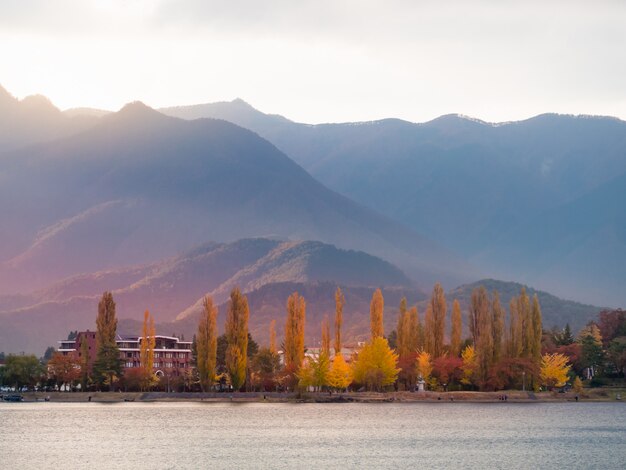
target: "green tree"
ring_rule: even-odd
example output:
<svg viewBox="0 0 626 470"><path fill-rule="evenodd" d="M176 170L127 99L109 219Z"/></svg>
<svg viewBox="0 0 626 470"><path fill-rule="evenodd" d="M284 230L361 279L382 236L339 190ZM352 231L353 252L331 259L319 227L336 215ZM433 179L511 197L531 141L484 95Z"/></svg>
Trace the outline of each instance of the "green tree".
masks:
<svg viewBox="0 0 626 470"><path fill-rule="evenodd" d="M249 310L247 297L242 295L238 287L231 290L228 314L226 321L225 332L228 345L226 351L226 368L230 378L233 389L238 390L245 384L247 364Z"/></svg>
<svg viewBox="0 0 626 470"><path fill-rule="evenodd" d="M3 372L3 378L4 382L7 386L11 386L18 390L25 388L32 390L41 380L44 373L44 367L36 356L32 355L15 355L9 354L5 359L5 364Z"/></svg>
<svg viewBox="0 0 626 470"><path fill-rule="evenodd" d="M108 381L109 389L112 389L115 378L121 374L121 368L120 353L116 341L117 328L116 305L110 292L105 291L98 305L98 315L96 321L96 347L97 351L93 369L94 377L98 384L101 385Z"/></svg>

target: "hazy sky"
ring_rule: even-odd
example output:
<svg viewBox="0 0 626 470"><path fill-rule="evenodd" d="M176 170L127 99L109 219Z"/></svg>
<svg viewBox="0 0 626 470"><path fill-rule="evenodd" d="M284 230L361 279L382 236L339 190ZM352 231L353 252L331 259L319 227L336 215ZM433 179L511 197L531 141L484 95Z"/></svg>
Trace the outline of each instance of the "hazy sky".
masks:
<svg viewBox="0 0 626 470"><path fill-rule="evenodd" d="M118 109L127 101L141 100L154 107L229 100L239 96L259 109L305 122L347 121L397 117L419 122L447 113L460 113L491 121L522 119L544 112L614 115L626 120L626 1L508 1L425 1L223 0L0 0L0 84L20 98L32 93L43 93L61 108L84 106Z"/></svg>

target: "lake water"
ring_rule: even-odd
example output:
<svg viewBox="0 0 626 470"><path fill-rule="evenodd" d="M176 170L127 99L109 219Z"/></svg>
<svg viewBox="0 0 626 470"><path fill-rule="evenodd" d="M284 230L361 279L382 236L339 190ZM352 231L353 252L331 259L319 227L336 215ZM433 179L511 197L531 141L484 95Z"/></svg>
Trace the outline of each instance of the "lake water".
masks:
<svg viewBox="0 0 626 470"><path fill-rule="evenodd" d="M626 469L626 403L490 403L454 403L356 404L182 403L0 403L0 468L74 469L81 468L132 469L219 468L289 468L293 469L336 468L569 468Z"/></svg>

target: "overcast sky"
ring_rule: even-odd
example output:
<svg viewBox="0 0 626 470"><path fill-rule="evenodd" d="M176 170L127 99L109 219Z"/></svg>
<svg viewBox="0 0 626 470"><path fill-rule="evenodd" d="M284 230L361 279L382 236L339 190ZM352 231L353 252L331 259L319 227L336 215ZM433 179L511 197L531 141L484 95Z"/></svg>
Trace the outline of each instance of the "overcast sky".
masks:
<svg viewBox="0 0 626 470"><path fill-rule="evenodd" d="M365 120L395 117L421 122L446 113L459 113L490 121L520 120L545 112L614 115L626 120L626 1L470 1L414 1L234 0L1 0L0 5L0 84L19 98L36 93L47 95L60 108L83 106L117 109L127 102L139 99L154 107L231 100L239 96L264 112L279 113L295 120L309 123Z"/></svg>

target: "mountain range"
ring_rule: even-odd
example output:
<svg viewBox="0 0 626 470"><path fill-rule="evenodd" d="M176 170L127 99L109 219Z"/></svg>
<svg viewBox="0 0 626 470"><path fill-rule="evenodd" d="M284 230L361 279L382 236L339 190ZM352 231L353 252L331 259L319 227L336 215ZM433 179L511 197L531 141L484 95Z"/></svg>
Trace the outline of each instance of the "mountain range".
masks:
<svg viewBox="0 0 626 470"><path fill-rule="evenodd" d="M626 122L608 117L545 114L522 121L493 124L458 115L448 115L420 124L394 119L366 122L312 125L293 122L281 116L264 114L241 100L227 102L162 109L164 113L188 119L212 117L225 119L252 130L273 143L329 188L378 211L434 239L463 256L478 269L493 276L539 285L560 295L583 301L619 306L626 303L626 215L626 169Z"/></svg>

